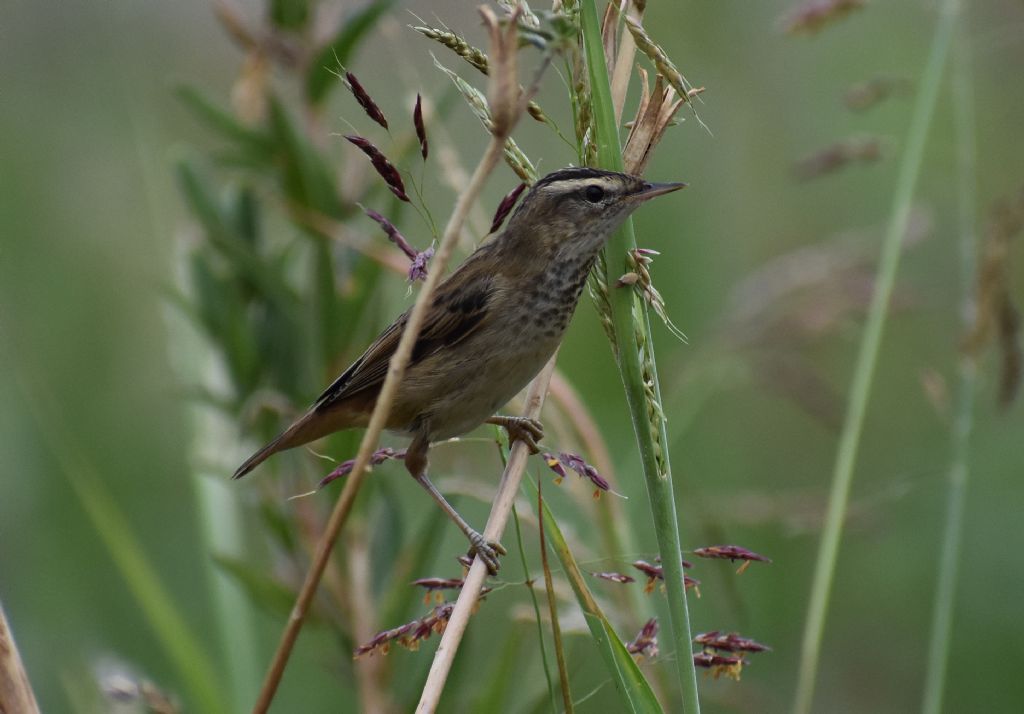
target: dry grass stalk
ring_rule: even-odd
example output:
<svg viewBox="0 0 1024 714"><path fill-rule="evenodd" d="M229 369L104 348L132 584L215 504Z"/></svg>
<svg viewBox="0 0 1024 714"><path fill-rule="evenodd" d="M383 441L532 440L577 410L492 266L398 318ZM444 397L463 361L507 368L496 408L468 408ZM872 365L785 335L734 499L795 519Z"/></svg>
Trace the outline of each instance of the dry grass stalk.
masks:
<svg viewBox="0 0 1024 714"><path fill-rule="evenodd" d="M615 113L616 123L621 122L632 68L636 53L636 44L631 33L627 32L622 34L615 56L614 68L611 74L611 90ZM637 21L641 20L644 8L642 3L634 3L636 10L633 16Z"/></svg>
<svg viewBox="0 0 1024 714"><path fill-rule="evenodd" d="M368 466L389 415L395 395L403 377L435 290L451 257L467 215L501 156L507 136L517 117L502 106L496 108L507 118L499 125L504 131L495 131L466 189L459 197L443 235L435 259L435 269L430 272L411 310L359 448L353 469L335 506L317 546L313 560L262 686L259 697L253 709L254 714L265 714L270 707L298 636L330 558L334 543L352 508L358 491L368 474ZM478 595L486 572L485 564L477 558L471 569L459 601L470 591L470 607L464 611L454 610L463 621L463 629ZM498 541L511 508L511 499L505 504L500 495L491 514L499 514L489 522L484 536ZM497 41L507 43L493 48L492 53L497 57L516 51L514 32L491 34ZM440 678L433 679L435 691L434 709L450 665L450 660ZM518 442L509 461L510 467L517 452L522 463L528 454L527 445ZM535 381L547 385L550 369L546 369ZM503 58L498 66L515 68L514 62ZM505 101L506 94L498 90L494 94L498 102ZM432 682L429 678L423 694L426 698ZM477 579L474 586L471 580L475 572ZM520 478L524 463L518 465ZM542 397L538 395L537 412ZM506 77L501 86L508 86Z"/></svg>
<svg viewBox="0 0 1024 714"><path fill-rule="evenodd" d="M624 167L627 172L637 175L642 175L650 159L651 151L660 141L684 100L678 97L673 87L665 85L662 75L657 75L653 91L649 90L647 71L638 69L640 75L641 97L635 120L632 124L623 152Z"/></svg>
<svg viewBox="0 0 1024 714"><path fill-rule="evenodd" d="M0 712L10 712L14 714L39 714L39 709L33 691L2 607L0 605Z"/></svg>
<svg viewBox="0 0 1024 714"><path fill-rule="evenodd" d="M464 584L435 655L421 698L416 710L417 714L425 714L436 711L443 687L481 589L487 576L487 569L483 562L475 559L464 579ZM528 447L522 441L516 441L511 448L495 501L483 533L485 539L500 540L512 508L530 455ZM527 394L524 415L535 419L539 416L557 357L557 352L537 377L531 383Z"/></svg>

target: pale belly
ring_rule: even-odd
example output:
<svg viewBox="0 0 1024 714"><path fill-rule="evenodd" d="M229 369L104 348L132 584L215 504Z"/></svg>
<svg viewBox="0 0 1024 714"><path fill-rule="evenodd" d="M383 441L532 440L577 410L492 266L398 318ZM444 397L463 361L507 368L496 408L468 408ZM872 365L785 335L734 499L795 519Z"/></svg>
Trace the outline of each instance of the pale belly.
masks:
<svg viewBox="0 0 1024 714"><path fill-rule="evenodd" d="M452 350L456 355L440 353L424 360L408 372L402 397L396 402L395 411L402 414L415 415L401 432L412 433L426 425L431 441L450 438L470 431L498 412L541 370L560 342L561 335L554 337L536 334L521 334L498 345L482 343L477 339L474 344L459 345L467 349Z"/></svg>

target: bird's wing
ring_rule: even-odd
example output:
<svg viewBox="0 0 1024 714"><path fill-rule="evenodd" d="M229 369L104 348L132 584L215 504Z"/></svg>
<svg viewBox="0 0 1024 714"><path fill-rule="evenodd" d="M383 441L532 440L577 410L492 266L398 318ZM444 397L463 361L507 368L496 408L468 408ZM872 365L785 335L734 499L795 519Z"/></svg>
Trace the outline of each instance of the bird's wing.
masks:
<svg viewBox="0 0 1024 714"><path fill-rule="evenodd" d="M452 347L480 328L492 312L487 309L496 289L493 277L478 260L469 260L440 286L426 314L420 334L415 344L409 366L440 350ZM315 403L314 408L321 409L367 389L380 388L409 316L408 310L382 333L360 358L356 361L322 393Z"/></svg>

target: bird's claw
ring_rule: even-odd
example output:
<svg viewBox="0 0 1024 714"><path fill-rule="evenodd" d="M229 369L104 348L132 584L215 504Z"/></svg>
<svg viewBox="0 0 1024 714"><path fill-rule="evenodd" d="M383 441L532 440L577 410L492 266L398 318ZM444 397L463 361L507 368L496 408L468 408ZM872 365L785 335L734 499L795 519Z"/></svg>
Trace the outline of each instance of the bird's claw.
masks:
<svg viewBox="0 0 1024 714"><path fill-rule="evenodd" d="M496 576L500 567L499 555L507 555L507 551L498 541L487 541L479 532L471 530L467 535L470 543L470 547L468 554L471 559L474 556L478 557L486 566L490 575Z"/></svg>
<svg viewBox="0 0 1024 714"><path fill-rule="evenodd" d="M526 417L508 417L502 425L508 433L510 444L518 440L526 444L532 455L541 452L538 443L544 438L544 429L542 423L538 420Z"/></svg>

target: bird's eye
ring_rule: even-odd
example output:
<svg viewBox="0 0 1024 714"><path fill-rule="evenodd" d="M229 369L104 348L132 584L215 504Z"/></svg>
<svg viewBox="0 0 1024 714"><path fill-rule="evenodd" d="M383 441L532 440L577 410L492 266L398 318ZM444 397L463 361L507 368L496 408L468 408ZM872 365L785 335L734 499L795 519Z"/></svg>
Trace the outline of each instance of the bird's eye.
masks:
<svg viewBox="0 0 1024 714"><path fill-rule="evenodd" d="M584 191L584 196L587 201L593 203L597 203L603 199L604 195L604 191L600 186L594 185L589 185Z"/></svg>

